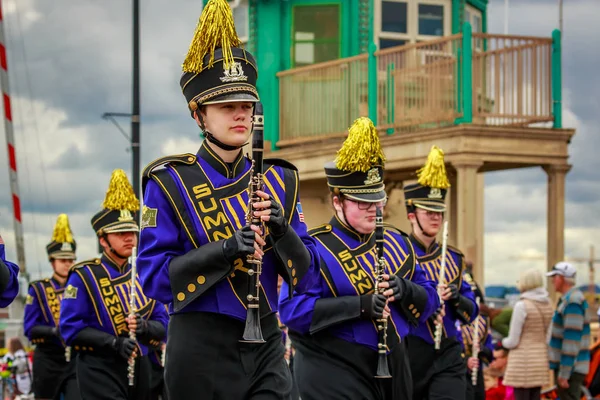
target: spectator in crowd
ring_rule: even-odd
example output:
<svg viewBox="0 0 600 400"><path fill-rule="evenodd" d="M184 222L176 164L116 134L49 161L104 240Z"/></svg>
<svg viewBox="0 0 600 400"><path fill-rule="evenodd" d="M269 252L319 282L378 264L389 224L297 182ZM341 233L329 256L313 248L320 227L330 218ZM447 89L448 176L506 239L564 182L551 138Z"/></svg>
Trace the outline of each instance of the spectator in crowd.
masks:
<svg viewBox="0 0 600 400"><path fill-rule="evenodd" d="M521 293L519 301L515 304L510 324L509 335L502 340L502 346L510 350L503 384L514 387L515 400L531 400L540 398L541 388L549 383L547 334L552 318L553 308L550 302L547 290L544 287L544 281L542 273L537 269L529 269L521 273L517 286Z"/></svg>
<svg viewBox="0 0 600 400"><path fill-rule="evenodd" d="M28 356L21 341L18 337L13 337L8 340L7 351L3 361L6 363L10 363L12 376L15 380L16 389L15 394L29 394L31 390L32 377L31 374L31 367Z"/></svg>
<svg viewBox="0 0 600 400"><path fill-rule="evenodd" d="M514 400L513 392L512 388L505 386L503 381L507 363L508 355L508 351L498 343L493 353L493 360L490 364L485 373L487 377L486 382L486 400Z"/></svg>
<svg viewBox="0 0 600 400"><path fill-rule="evenodd" d="M555 290L562 295L552 319L552 325L549 354L550 367L554 372L556 380L558 394L561 400L579 400L581 396L581 388L585 377L589 370L590 358L590 320L587 312L588 304L582 292L575 287L576 273L575 267L567 262L558 262L547 275L551 277Z"/></svg>

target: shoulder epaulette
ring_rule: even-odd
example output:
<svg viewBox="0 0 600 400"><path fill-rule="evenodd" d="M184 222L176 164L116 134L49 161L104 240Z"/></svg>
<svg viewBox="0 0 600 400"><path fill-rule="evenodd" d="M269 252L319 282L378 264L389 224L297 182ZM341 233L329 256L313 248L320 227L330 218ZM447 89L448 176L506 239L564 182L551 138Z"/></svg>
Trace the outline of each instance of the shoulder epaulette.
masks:
<svg viewBox="0 0 600 400"><path fill-rule="evenodd" d="M40 279L29 282L29 285L33 285L37 283L44 282L50 281L49 280L49 278L43 278L45 279Z"/></svg>
<svg viewBox="0 0 600 400"><path fill-rule="evenodd" d="M384 227L386 231L387 230L395 232L401 235L401 236L405 236L408 237L409 235L405 232L391 224L387 223L384 223Z"/></svg>
<svg viewBox="0 0 600 400"><path fill-rule="evenodd" d="M450 250L455 253L462 257L464 257L464 253L463 255L462 251L455 247L450 245L447 245L448 250Z"/></svg>
<svg viewBox="0 0 600 400"><path fill-rule="evenodd" d="M148 178L153 170L158 167L168 163L185 164L190 165L196 162L197 156L190 153L183 153L185 154L172 155L159 158L153 161L146 166L143 171L142 176Z"/></svg>
<svg viewBox="0 0 600 400"><path fill-rule="evenodd" d="M268 159L264 159L264 163L269 164L275 166L277 166L295 171L297 171L298 170L296 166L290 162L283 159L275 158L266 158Z"/></svg>
<svg viewBox="0 0 600 400"><path fill-rule="evenodd" d="M72 266L71 267L69 271L70 272L74 271L74 270L87 265L98 265L102 262L101 261L99 258L95 258L93 259L85 260L75 264Z"/></svg>
<svg viewBox="0 0 600 400"><path fill-rule="evenodd" d="M324 224L322 225L308 230L308 234L311 236L315 236L321 234L328 233L332 231L332 225L328 224Z"/></svg>

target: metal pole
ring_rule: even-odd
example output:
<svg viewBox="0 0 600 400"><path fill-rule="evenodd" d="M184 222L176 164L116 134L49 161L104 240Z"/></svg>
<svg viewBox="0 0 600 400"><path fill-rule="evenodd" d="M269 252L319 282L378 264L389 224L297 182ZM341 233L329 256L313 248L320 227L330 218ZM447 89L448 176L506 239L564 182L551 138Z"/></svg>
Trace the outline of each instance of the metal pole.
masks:
<svg viewBox="0 0 600 400"><path fill-rule="evenodd" d="M140 78L139 55L139 0L133 0L133 74L132 78L133 82L131 128L132 168L132 182L135 194L139 200L140 196ZM139 221L139 212L138 219Z"/></svg>
<svg viewBox="0 0 600 400"><path fill-rule="evenodd" d="M17 167L15 143L12 118L11 101L9 86L5 35L4 30L4 23L2 11L2 0L0 0L0 87L2 91L4 119L4 124L8 151L9 171L9 175L14 215L14 224L17 258L21 274L26 274L26 268L22 219L17 172Z"/></svg>
<svg viewBox="0 0 600 400"><path fill-rule="evenodd" d="M562 36L563 28L563 0L559 0L559 29L561 33L561 37Z"/></svg>

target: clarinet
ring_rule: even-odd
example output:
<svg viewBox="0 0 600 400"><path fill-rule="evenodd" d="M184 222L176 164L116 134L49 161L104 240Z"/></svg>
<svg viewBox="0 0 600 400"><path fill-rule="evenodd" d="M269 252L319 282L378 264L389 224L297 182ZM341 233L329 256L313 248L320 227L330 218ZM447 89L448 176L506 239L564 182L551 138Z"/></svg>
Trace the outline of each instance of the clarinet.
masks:
<svg viewBox="0 0 600 400"><path fill-rule="evenodd" d="M472 357L478 358L480 342L479 330L477 322L479 318L476 318L473 324L473 334L472 353ZM471 381L473 386L477 386L477 381L479 366L477 365L471 370ZM480 297L476 297L476 301L477 307L479 307L480 301Z"/></svg>
<svg viewBox="0 0 600 400"><path fill-rule="evenodd" d="M137 249L135 246L132 250L131 261L131 277L130 300L130 311L129 316L131 317L135 316L135 308L136 286L137 269L136 264L136 255ZM134 386L135 357L135 350L128 360L128 374L129 386ZM136 335L134 330L129 330L129 338L135 341L136 339Z"/></svg>
<svg viewBox="0 0 600 400"><path fill-rule="evenodd" d="M442 256L441 266L439 274L438 290L438 294L440 298L440 309L444 307L444 301L442 298L442 292L441 287L445 282L446 257L447 249L448 225L448 221L445 221L443 228L443 236L441 258ZM443 330L443 322L436 325L434 341L436 350L440 349L441 342Z"/></svg>
<svg viewBox="0 0 600 400"><path fill-rule="evenodd" d="M255 110L253 118L252 164L248 189L249 198L246 216L246 223L258 226L264 236L265 228L261 218L253 215L253 204L263 200L255 193L259 190L263 190L264 185L263 168L263 148L264 120L262 103L258 102L255 105ZM249 280L248 279L247 311L246 324L241 342L252 343L264 343L260 322L260 276L262 272L262 260L254 257L254 255L248 255L246 258L246 266L248 270Z"/></svg>
<svg viewBox="0 0 600 400"><path fill-rule="evenodd" d="M375 231L376 241L376 247L377 255L375 261L377 289L376 289L377 293L382 294L388 289L380 288L378 284L384 280L385 268L386 262L384 256L384 232L382 211L380 207L377 207L376 212L376 227ZM376 320L376 325L378 332L378 360L375 378L391 378L387 360L387 333L388 319L383 317Z"/></svg>

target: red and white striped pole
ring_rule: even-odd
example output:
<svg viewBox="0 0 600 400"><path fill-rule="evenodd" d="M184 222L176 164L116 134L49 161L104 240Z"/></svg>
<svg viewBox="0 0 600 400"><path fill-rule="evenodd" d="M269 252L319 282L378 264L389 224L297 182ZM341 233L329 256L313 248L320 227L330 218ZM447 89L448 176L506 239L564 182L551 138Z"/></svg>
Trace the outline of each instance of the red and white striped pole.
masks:
<svg viewBox="0 0 600 400"><path fill-rule="evenodd" d="M2 11L2 0L0 0L0 88L2 92L5 131L8 150L9 172L10 182L14 215L14 224L16 244L17 258L21 273L25 273L26 271L23 230L21 208L17 175L17 166L12 116L8 74L8 68L3 14Z"/></svg>

